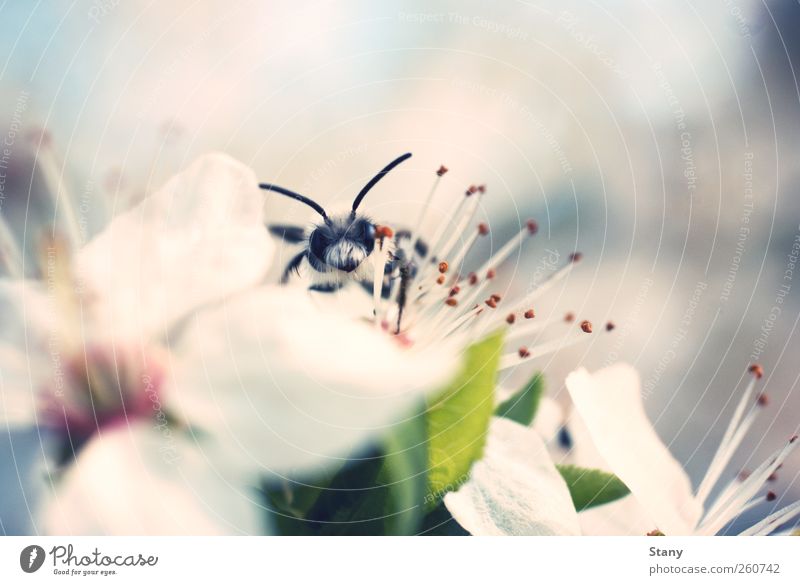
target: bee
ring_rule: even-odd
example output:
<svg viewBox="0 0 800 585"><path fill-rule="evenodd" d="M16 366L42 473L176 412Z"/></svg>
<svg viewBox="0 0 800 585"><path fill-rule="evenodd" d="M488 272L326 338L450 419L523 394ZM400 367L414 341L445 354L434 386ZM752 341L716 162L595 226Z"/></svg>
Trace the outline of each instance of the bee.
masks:
<svg viewBox="0 0 800 585"><path fill-rule="evenodd" d="M384 268L384 283L381 293L384 298L388 298L392 291L393 282L400 278L400 288L397 296L400 318L406 298L406 286L415 269L413 265L413 253L409 253L400 246L401 239L410 239L411 232L406 230L393 233L380 227L367 216L357 211L366 196L380 180L399 165L411 157L410 152L396 158L375 175L354 198L350 211L339 215L329 216L323 207L310 198L285 188L269 183L259 183L261 189L272 191L296 200L310 207L321 216L322 221L313 225L308 234L303 227L290 225L271 225L267 227L272 234L291 244L303 244L303 248L288 262L281 276L281 284L287 283L293 272L299 274L300 267L305 263L309 267L312 283L309 290L324 292L333 292L340 289L348 282L356 281L368 290L372 290L373 263L369 260L374 252L377 238L392 237L389 259ZM416 240L414 250L423 257L426 251L424 242Z"/></svg>

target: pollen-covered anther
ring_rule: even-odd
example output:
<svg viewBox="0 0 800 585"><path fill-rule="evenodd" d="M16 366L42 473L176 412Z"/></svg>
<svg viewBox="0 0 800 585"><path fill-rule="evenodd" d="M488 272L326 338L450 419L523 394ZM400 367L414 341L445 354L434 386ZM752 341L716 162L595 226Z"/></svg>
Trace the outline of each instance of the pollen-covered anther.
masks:
<svg viewBox="0 0 800 585"><path fill-rule="evenodd" d="M762 393L758 395L757 400L757 404L760 406L767 406L769 403L769 399L767 394L763 393Z"/></svg>
<svg viewBox="0 0 800 585"><path fill-rule="evenodd" d="M497 302L494 298L490 298L485 300L485 304L491 308L493 308L493 309L497 307Z"/></svg>
<svg viewBox="0 0 800 585"><path fill-rule="evenodd" d="M478 279L477 275L473 272L470 272L468 276L468 281L470 285L475 285L478 283Z"/></svg>
<svg viewBox="0 0 800 585"><path fill-rule="evenodd" d="M514 324L516 317L514 313L510 313L506 318L506 322L510 325Z"/></svg>
<svg viewBox="0 0 800 585"><path fill-rule="evenodd" d="M438 269L441 274L445 274L448 270L449 266L447 262L443 261L439 263L438 268Z"/></svg>
<svg viewBox="0 0 800 585"><path fill-rule="evenodd" d="M478 191L478 187L474 185L470 185L467 189L465 193L466 196L470 196L477 192Z"/></svg>
<svg viewBox="0 0 800 585"><path fill-rule="evenodd" d="M447 306L454 307L458 305L458 300L452 297L450 297L445 300L445 303Z"/></svg>
<svg viewBox="0 0 800 585"><path fill-rule="evenodd" d="M436 280L437 284L441 285L444 284L445 280L445 276L444 275L440 275Z"/></svg>
<svg viewBox="0 0 800 585"><path fill-rule="evenodd" d="M777 497L776 493L770 490L771 491L768 491L765 497L766 501L769 502L776 501Z"/></svg>
<svg viewBox="0 0 800 585"><path fill-rule="evenodd" d="M579 262L582 258L583 254L579 252L575 252L570 254L568 258L571 263L575 263Z"/></svg>
<svg viewBox="0 0 800 585"><path fill-rule="evenodd" d="M452 297L458 294L460 291L461 290L459 286L453 286L450 290L449 292L449 296Z"/></svg>
<svg viewBox="0 0 800 585"><path fill-rule="evenodd" d="M525 319L532 319L535 317L535 313L533 309L532 308L525 311L524 314Z"/></svg>
<svg viewBox="0 0 800 585"><path fill-rule="evenodd" d="M606 323L605 327L606 331L608 331L609 332L614 330L616 326L613 322L610 321Z"/></svg>
<svg viewBox="0 0 800 585"><path fill-rule="evenodd" d="M443 165L440 165L439 169L436 172L437 176L441 177L442 176L447 173L449 169Z"/></svg>
<svg viewBox="0 0 800 585"><path fill-rule="evenodd" d="M489 279L493 279L496 275L496 271L493 269L489 269L486 274L486 278Z"/></svg>
<svg viewBox="0 0 800 585"><path fill-rule="evenodd" d="M564 317L565 322L572 323L575 319L575 314L571 312L567 312Z"/></svg>
<svg viewBox="0 0 800 585"><path fill-rule="evenodd" d="M379 225L375 227L375 233L376 237L381 238L392 238L394 234L393 230L389 226Z"/></svg>
<svg viewBox="0 0 800 585"><path fill-rule="evenodd" d="M526 226L528 231L530 235L535 235L538 231L539 227L537 222L532 219L530 219L526 221Z"/></svg>
<svg viewBox="0 0 800 585"><path fill-rule="evenodd" d="M489 228L488 224L481 222L478 226L478 233L482 236L486 236L489 232Z"/></svg>
<svg viewBox="0 0 800 585"><path fill-rule="evenodd" d="M525 346L519 348L518 353L518 354L521 358L525 358L530 356L530 352Z"/></svg>
<svg viewBox="0 0 800 585"><path fill-rule="evenodd" d="M753 364L748 367L748 372L754 375L757 379L761 379L764 375L764 371L762 366L758 364Z"/></svg>
<svg viewBox="0 0 800 585"><path fill-rule="evenodd" d="M590 321L586 320L585 320L580 323L580 327L583 332L588 333L592 333L592 325Z"/></svg>

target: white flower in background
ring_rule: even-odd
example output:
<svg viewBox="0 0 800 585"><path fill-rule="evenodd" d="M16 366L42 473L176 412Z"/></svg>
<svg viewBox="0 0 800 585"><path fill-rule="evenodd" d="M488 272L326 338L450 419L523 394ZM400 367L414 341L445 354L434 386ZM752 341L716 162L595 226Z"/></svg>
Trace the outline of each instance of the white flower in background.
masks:
<svg viewBox="0 0 800 585"><path fill-rule="evenodd" d="M5 323L0 344L0 420L10 429L37 427L55 436L54 460L62 465L57 477L49 475L53 495L42 518L44 530L58 533L91 532L229 532L252 529L253 520L235 525L201 514L207 493L221 490L213 475L202 472L187 440L168 427L166 386L169 366L168 352L164 349L171 328L195 310L261 280L272 259L273 248L261 221L262 199L252 170L223 154L205 155L136 207L120 215L84 247L76 246L75 230L65 230L73 236L71 242L56 236L46 244L40 269L44 281L6 280L0 283L0 295ZM174 484L172 491L158 488L165 498L125 498L165 483L165 473L183 480ZM239 512L247 501L230 495L227 511ZM119 466L109 477L109 456ZM90 507L79 506L75 499L83 499ZM63 188L60 182L51 187L57 193ZM151 508L159 513L138 513Z"/></svg>
<svg viewBox="0 0 800 585"><path fill-rule="evenodd" d="M580 535L578 515L573 504L568 487L551 459L546 446L536 430L504 418L494 417L491 423L483 458L474 464L467 482L456 491L445 495L444 504L455 520L466 530L474 535Z"/></svg>
<svg viewBox="0 0 800 585"><path fill-rule="evenodd" d="M630 488L632 495L618 503L609 504L588 513L606 515L603 526L641 526L649 520L651 530L669 535L714 535L745 511L764 502L763 486L800 442L795 435L781 448L744 478L735 478L723 486L716 498L709 497L745 437L765 399L762 395L754 396L756 381L763 375L760 366L750 366L752 377L734 413L729 425L698 489L694 491L685 472L656 434L644 411L638 373L627 364L618 364L590 374L582 368L573 373L565 380L576 410L602 461L599 465L613 472ZM740 533L744 535L762 535L771 533L800 512L800 502L794 502ZM770 491L765 498L769 501L776 497ZM614 519L613 515L634 516Z"/></svg>

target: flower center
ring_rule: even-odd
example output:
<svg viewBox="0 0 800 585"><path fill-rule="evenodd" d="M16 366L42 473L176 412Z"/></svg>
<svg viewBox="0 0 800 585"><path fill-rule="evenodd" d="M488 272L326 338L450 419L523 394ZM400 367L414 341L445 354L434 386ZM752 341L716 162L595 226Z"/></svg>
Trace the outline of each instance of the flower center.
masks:
<svg viewBox="0 0 800 585"><path fill-rule="evenodd" d="M373 311L375 327L392 334L404 346L419 348L452 339L460 345L468 345L501 328L508 329L506 340L513 340L518 347L501 358L501 368L510 368L588 339L593 330L591 321L577 320L571 312L566 315L544 312L541 318L533 307L538 298L568 276L583 256L577 252L564 254L548 249L534 275L535 284L515 295L511 284L504 290L498 290L502 265L539 231L537 221L530 219L520 224L520 230L473 271L465 271L465 260L478 240L491 234L487 223L478 223L476 228L471 227L486 190L485 186L470 186L449 219L439 222L434 234L423 242L419 232L446 168L440 168L413 229L397 232L385 226L378 226L373 261ZM566 331L555 336L543 331L559 324L567 324ZM609 322L604 329L610 332L615 326Z"/></svg>
<svg viewBox="0 0 800 585"><path fill-rule="evenodd" d="M57 368L54 384L45 395L44 416L47 424L64 435L74 448L89 438L99 429L135 419L152 418L158 416L161 410L160 394L164 377L164 371L158 358L138 351L96 344L71 355Z"/></svg>

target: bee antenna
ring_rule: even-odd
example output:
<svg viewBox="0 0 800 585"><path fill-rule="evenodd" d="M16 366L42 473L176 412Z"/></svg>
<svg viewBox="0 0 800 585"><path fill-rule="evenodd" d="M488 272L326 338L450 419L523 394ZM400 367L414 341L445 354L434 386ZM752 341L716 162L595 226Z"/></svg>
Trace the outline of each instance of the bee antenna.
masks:
<svg viewBox="0 0 800 585"><path fill-rule="evenodd" d="M307 205L319 213L326 222L327 223L329 219L323 207L311 199L302 195L279 186L267 183L260 183L259 188L266 190L273 191L294 199Z"/></svg>
<svg viewBox="0 0 800 585"><path fill-rule="evenodd" d="M412 156L412 153L405 153L394 160L386 166L371 179L362 189L353 201L352 209L352 213L354 216L357 209L366 195L383 177L397 166Z"/></svg>

